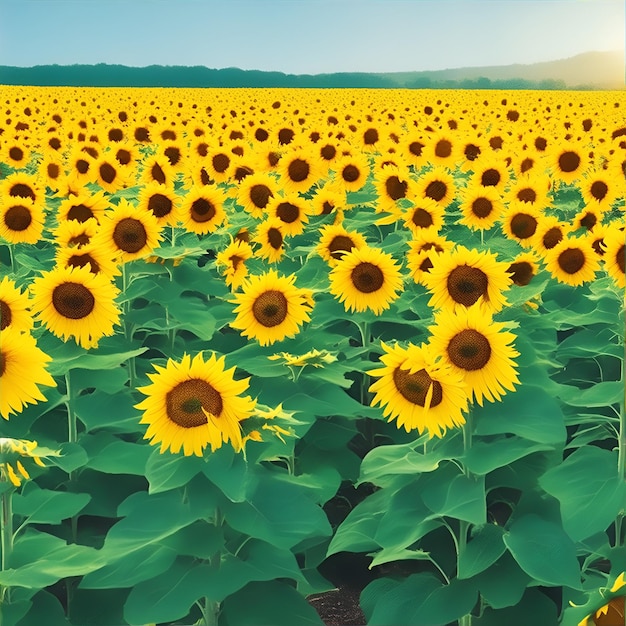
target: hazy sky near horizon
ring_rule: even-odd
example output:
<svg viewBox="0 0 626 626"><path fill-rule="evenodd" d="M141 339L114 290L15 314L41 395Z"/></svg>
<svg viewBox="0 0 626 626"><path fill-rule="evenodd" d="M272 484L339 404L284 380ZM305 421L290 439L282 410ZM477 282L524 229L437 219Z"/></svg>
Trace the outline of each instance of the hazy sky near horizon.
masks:
<svg viewBox="0 0 626 626"><path fill-rule="evenodd" d="M433 70L460 67L530 63L560 59L593 50L624 50L626 13L625 0L45 0L0 0L0 65L84 64L107 63L141 67L149 65L202 65L212 68L236 67L299 74L345 72L380 72Z"/></svg>

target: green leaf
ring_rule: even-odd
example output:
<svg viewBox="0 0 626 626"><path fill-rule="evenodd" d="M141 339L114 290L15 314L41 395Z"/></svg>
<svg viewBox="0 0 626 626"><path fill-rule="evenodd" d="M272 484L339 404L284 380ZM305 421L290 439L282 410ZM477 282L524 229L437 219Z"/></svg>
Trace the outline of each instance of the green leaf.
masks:
<svg viewBox="0 0 626 626"><path fill-rule="evenodd" d="M534 514L528 514L515 520L503 538L506 546L524 571L540 583L549 586L566 586L575 589L581 589L580 575L580 568L576 554L576 546L560 526L555 523L545 520Z"/></svg>
<svg viewBox="0 0 626 626"><path fill-rule="evenodd" d="M233 502L241 502L245 500L250 486L251 478L247 462L243 454L235 452L231 445L224 445L206 457L202 471L207 478L222 491L226 497Z"/></svg>
<svg viewBox="0 0 626 626"><path fill-rule="evenodd" d="M526 588L531 581L530 577L523 571L510 553L506 551L498 560L484 571L478 574L474 578L482 596L490 606L496 609L517 605L522 597Z"/></svg>
<svg viewBox="0 0 626 626"><path fill-rule="evenodd" d="M88 461L88 456L82 445L72 442L66 442L61 444L55 454L50 454L47 458L51 464L61 468L68 473L85 466Z"/></svg>
<svg viewBox="0 0 626 626"><path fill-rule="evenodd" d="M154 449L146 443L134 443L122 440L112 434L104 432L99 432L94 435L86 435L80 441L89 456L88 467L103 472L111 474L123 474L144 475L147 461L150 454Z"/></svg>
<svg viewBox="0 0 626 626"><path fill-rule="evenodd" d="M373 558L369 566L369 569L382 564L404 560L430 560L430 553L417 549L410 549L398 547L387 547L375 553L370 554Z"/></svg>
<svg viewBox="0 0 626 626"><path fill-rule="evenodd" d="M458 570L458 578L463 579L471 578L489 567L499 559L506 550L506 547L503 542L504 528L491 524L486 524L481 526L474 528L471 539L466 545L465 549L459 557Z"/></svg>
<svg viewBox="0 0 626 626"><path fill-rule="evenodd" d="M328 547L327 556L343 551L352 552L362 552L375 549L380 547L374 538L382 518L386 513L390 495L385 488L375 492L354 507L337 529Z"/></svg>
<svg viewBox="0 0 626 626"><path fill-rule="evenodd" d="M145 476L149 483L149 494L156 494L180 487L188 483L194 476L202 471L205 465L204 460L196 456L184 456L180 454L160 453L159 448L154 448L147 460L145 470Z"/></svg>
<svg viewBox="0 0 626 626"><path fill-rule="evenodd" d="M24 618L18 622L17 626L30 626L34 624L44 624L47 626L70 626L70 623L66 617L64 608L56 597L43 589L32 598L32 606Z"/></svg>
<svg viewBox="0 0 626 626"><path fill-rule="evenodd" d="M11 560L11 568L0 572L0 585L22 587L33 589L37 589L49 586L64 578L83 575L102 566L104 561L98 551L93 548L72 544L68 544L63 540L47 533L28 530L16 540Z"/></svg>
<svg viewBox="0 0 626 626"><path fill-rule="evenodd" d="M280 548L291 548L301 541L312 537L327 536L331 534L331 529L324 511L310 499L297 485L279 480L274 480L271 475L260 475L256 488L244 502L226 502L224 513L229 525L243 533L266 541Z"/></svg>
<svg viewBox="0 0 626 626"><path fill-rule="evenodd" d="M580 389L576 387L570 386L571 390L563 397L563 401L571 406L584 407L601 407L608 406L622 402L624 398L624 383L621 381L605 381L595 383L590 387L586 389ZM562 387L566 388L569 386L565 385Z"/></svg>
<svg viewBox="0 0 626 626"><path fill-rule="evenodd" d="M626 485L619 477L617 471L617 453L592 446L578 448L558 466L551 469L540 478L540 486L560 501L564 529L574 541L580 541L608 528L622 509L626 500Z"/></svg>
<svg viewBox="0 0 626 626"><path fill-rule="evenodd" d="M478 475L485 475L499 468L504 467L526 456L539 452L554 449L552 444L535 443L517 436L513 436L490 441L475 441L463 459L466 468L472 473Z"/></svg>
<svg viewBox="0 0 626 626"><path fill-rule="evenodd" d="M121 390L125 385L128 379L128 372L126 368L122 367L115 367L95 374L94 369L74 368L70 371L71 381L71 386L73 391L79 391L90 388L97 388L101 391L108 394L113 394Z"/></svg>
<svg viewBox="0 0 626 626"><path fill-rule="evenodd" d="M35 482L29 482L24 487L21 493L15 493L13 497L13 509L15 514L24 517L22 524L42 523L51 524L59 524L64 520L78 514L91 499L90 495L83 493L73 493L40 489Z"/></svg>
<svg viewBox="0 0 626 626"><path fill-rule="evenodd" d="M487 403L482 407L475 407L476 419L476 425L475 434L480 435L491 435L511 433L528 440L544 444L562 444L566 438L566 432L562 410L557 400L544 389L535 385L527 384L519 387L515 393L508 394L498 403Z"/></svg>
<svg viewBox="0 0 626 626"><path fill-rule="evenodd" d="M112 589L133 587L140 582L154 577L169 569L177 555L173 549L162 546L149 545L134 551L118 559L114 562L86 575L80 582L79 587L85 589Z"/></svg>
<svg viewBox="0 0 626 626"><path fill-rule="evenodd" d="M422 626L442 626L455 621L470 612L476 603L478 594L473 581L454 579L448 586L429 574L414 574L390 586L386 579L378 579L368 585L362 592L361 601L368 625L375 626L388 626L392 624L418 624Z"/></svg>
<svg viewBox="0 0 626 626"><path fill-rule="evenodd" d="M139 411L132 406L138 401L128 387L114 394L107 394L97 389L93 393L76 397L75 405L77 416L86 427L87 431L91 431L101 428L112 429L124 432L137 432L143 428L139 423L141 415Z"/></svg>
<svg viewBox="0 0 626 626"><path fill-rule="evenodd" d="M279 581L268 581L266 582L252 582L224 601L220 617L220 624L227 626L295 626L322 626L324 623L315 610L294 588L287 584Z"/></svg>
<svg viewBox="0 0 626 626"><path fill-rule="evenodd" d="M483 476L471 477L464 475L454 463L448 463L426 477L422 489L422 500L433 513L442 516L447 516L477 524L484 524L486 520L485 485Z"/></svg>
<svg viewBox="0 0 626 626"><path fill-rule="evenodd" d="M501 609L495 609L487 607L481 618L473 618L472 624L478 626L519 626L528 626L531 618L533 626L553 626L558 623L557 605L543 593L536 589L530 588L526 592L520 602L514 606Z"/></svg>

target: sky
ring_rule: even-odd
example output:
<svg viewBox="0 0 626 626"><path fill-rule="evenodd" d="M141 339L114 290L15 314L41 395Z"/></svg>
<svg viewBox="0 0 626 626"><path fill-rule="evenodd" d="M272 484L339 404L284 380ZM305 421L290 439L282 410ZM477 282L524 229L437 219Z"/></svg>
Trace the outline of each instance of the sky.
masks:
<svg viewBox="0 0 626 626"><path fill-rule="evenodd" d="M137 67L152 65L201 65L211 68L237 67L300 74L343 72L398 72L539 62L566 58L586 51L625 50L625 0L101 0L0 0L0 65L29 66L47 64L120 64Z"/></svg>

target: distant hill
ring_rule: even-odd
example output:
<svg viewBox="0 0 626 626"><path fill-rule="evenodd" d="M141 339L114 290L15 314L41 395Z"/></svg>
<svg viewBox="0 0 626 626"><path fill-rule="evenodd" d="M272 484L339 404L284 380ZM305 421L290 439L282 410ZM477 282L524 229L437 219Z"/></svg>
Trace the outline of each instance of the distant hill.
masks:
<svg viewBox="0 0 626 626"><path fill-rule="evenodd" d="M459 68L431 71L391 73L342 73L307 75L299 75L234 68L212 69L202 66L163 66L155 65L141 68L107 64L62 66L58 65L45 65L26 68L0 65L0 84L10 85L124 87L205 87L236 88L445 88L500 89L579 89L612 90L626 88L624 54L620 52L588 52L567 59L531 64Z"/></svg>

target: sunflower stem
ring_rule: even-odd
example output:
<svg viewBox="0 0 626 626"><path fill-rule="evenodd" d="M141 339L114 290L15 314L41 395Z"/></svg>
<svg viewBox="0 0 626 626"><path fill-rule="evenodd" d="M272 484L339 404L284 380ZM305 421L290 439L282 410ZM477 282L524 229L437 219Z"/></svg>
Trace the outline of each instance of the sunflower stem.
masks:
<svg viewBox="0 0 626 626"><path fill-rule="evenodd" d="M623 343L624 354L622 356L621 380L624 391L620 408L618 443L618 460L617 467L619 479L626 482L626 370L626 298L623 305L623 328L624 332ZM622 545L623 541L622 532L624 519L626 512L623 508L618 515L615 522L615 546L618 547Z"/></svg>
<svg viewBox="0 0 626 626"><path fill-rule="evenodd" d="M71 384L71 369L65 375L67 401L66 399L68 427L68 444L76 443L78 439L78 435L77 416L75 410L75 394ZM73 542L76 543L77 539L77 516L72 516L70 520L71 526L71 534ZM76 470L69 471L69 481L72 482L76 479Z"/></svg>
<svg viewBox="0 0 626 626"><path fill-rule="evenodd" d="M356 322L360 333L361 344L365 349L365 358L369 361L370 331L369 322ZM361 378L360 393L360 402L364 405L369 405L368 394L368 374L363 373Z"/></svg>
<svg viewBox="0 0 626 626"><path fill-rule="evenodd" d="M458 565L467 545L467 536L469 527L469 523L464 520L460 520L459 523L458 549L457 556L457 578L458 576ZM469 613L458 619L458 626L472 626L472 615Z"/></svg>
<svg viewBox="0 0 626 626"><path fill-rule="evenodd" d="M13 489L11 488L2 492L1 501L0 534L0 540L2 553L1 558L1 570L6 572L10 567L10 562L13 549L13 522L12 501ZM2 587L0 598L0 603L10 603L10 587Z"/></svg>
<svg viewBox="0 0 626 626"><path fill-rule="evenodd" d="M123 305L124 325L124 333L125 339L129 347L132 341L133 335L133 331L132 324L128 317L130 309L130 300L127 296L127 290L130 284L130 274L127 268L128 263L123 263L122 268L122 292L124 299ZM136 381L136 376L135 357L130 356L127 361L127 365L129 376L129 387L134 390Z"/></svg>
<svg viewBox="0 0 626 626"><path fill-rule="evenodd" d="M472 444L472 431L473 427L471 410L467 413L466 422L463 427L462 431L463 437L463 451L464 461L463 465L465 472L466 477L471 475L467 467L466 462L466 458L471 448Z"/></svg>

